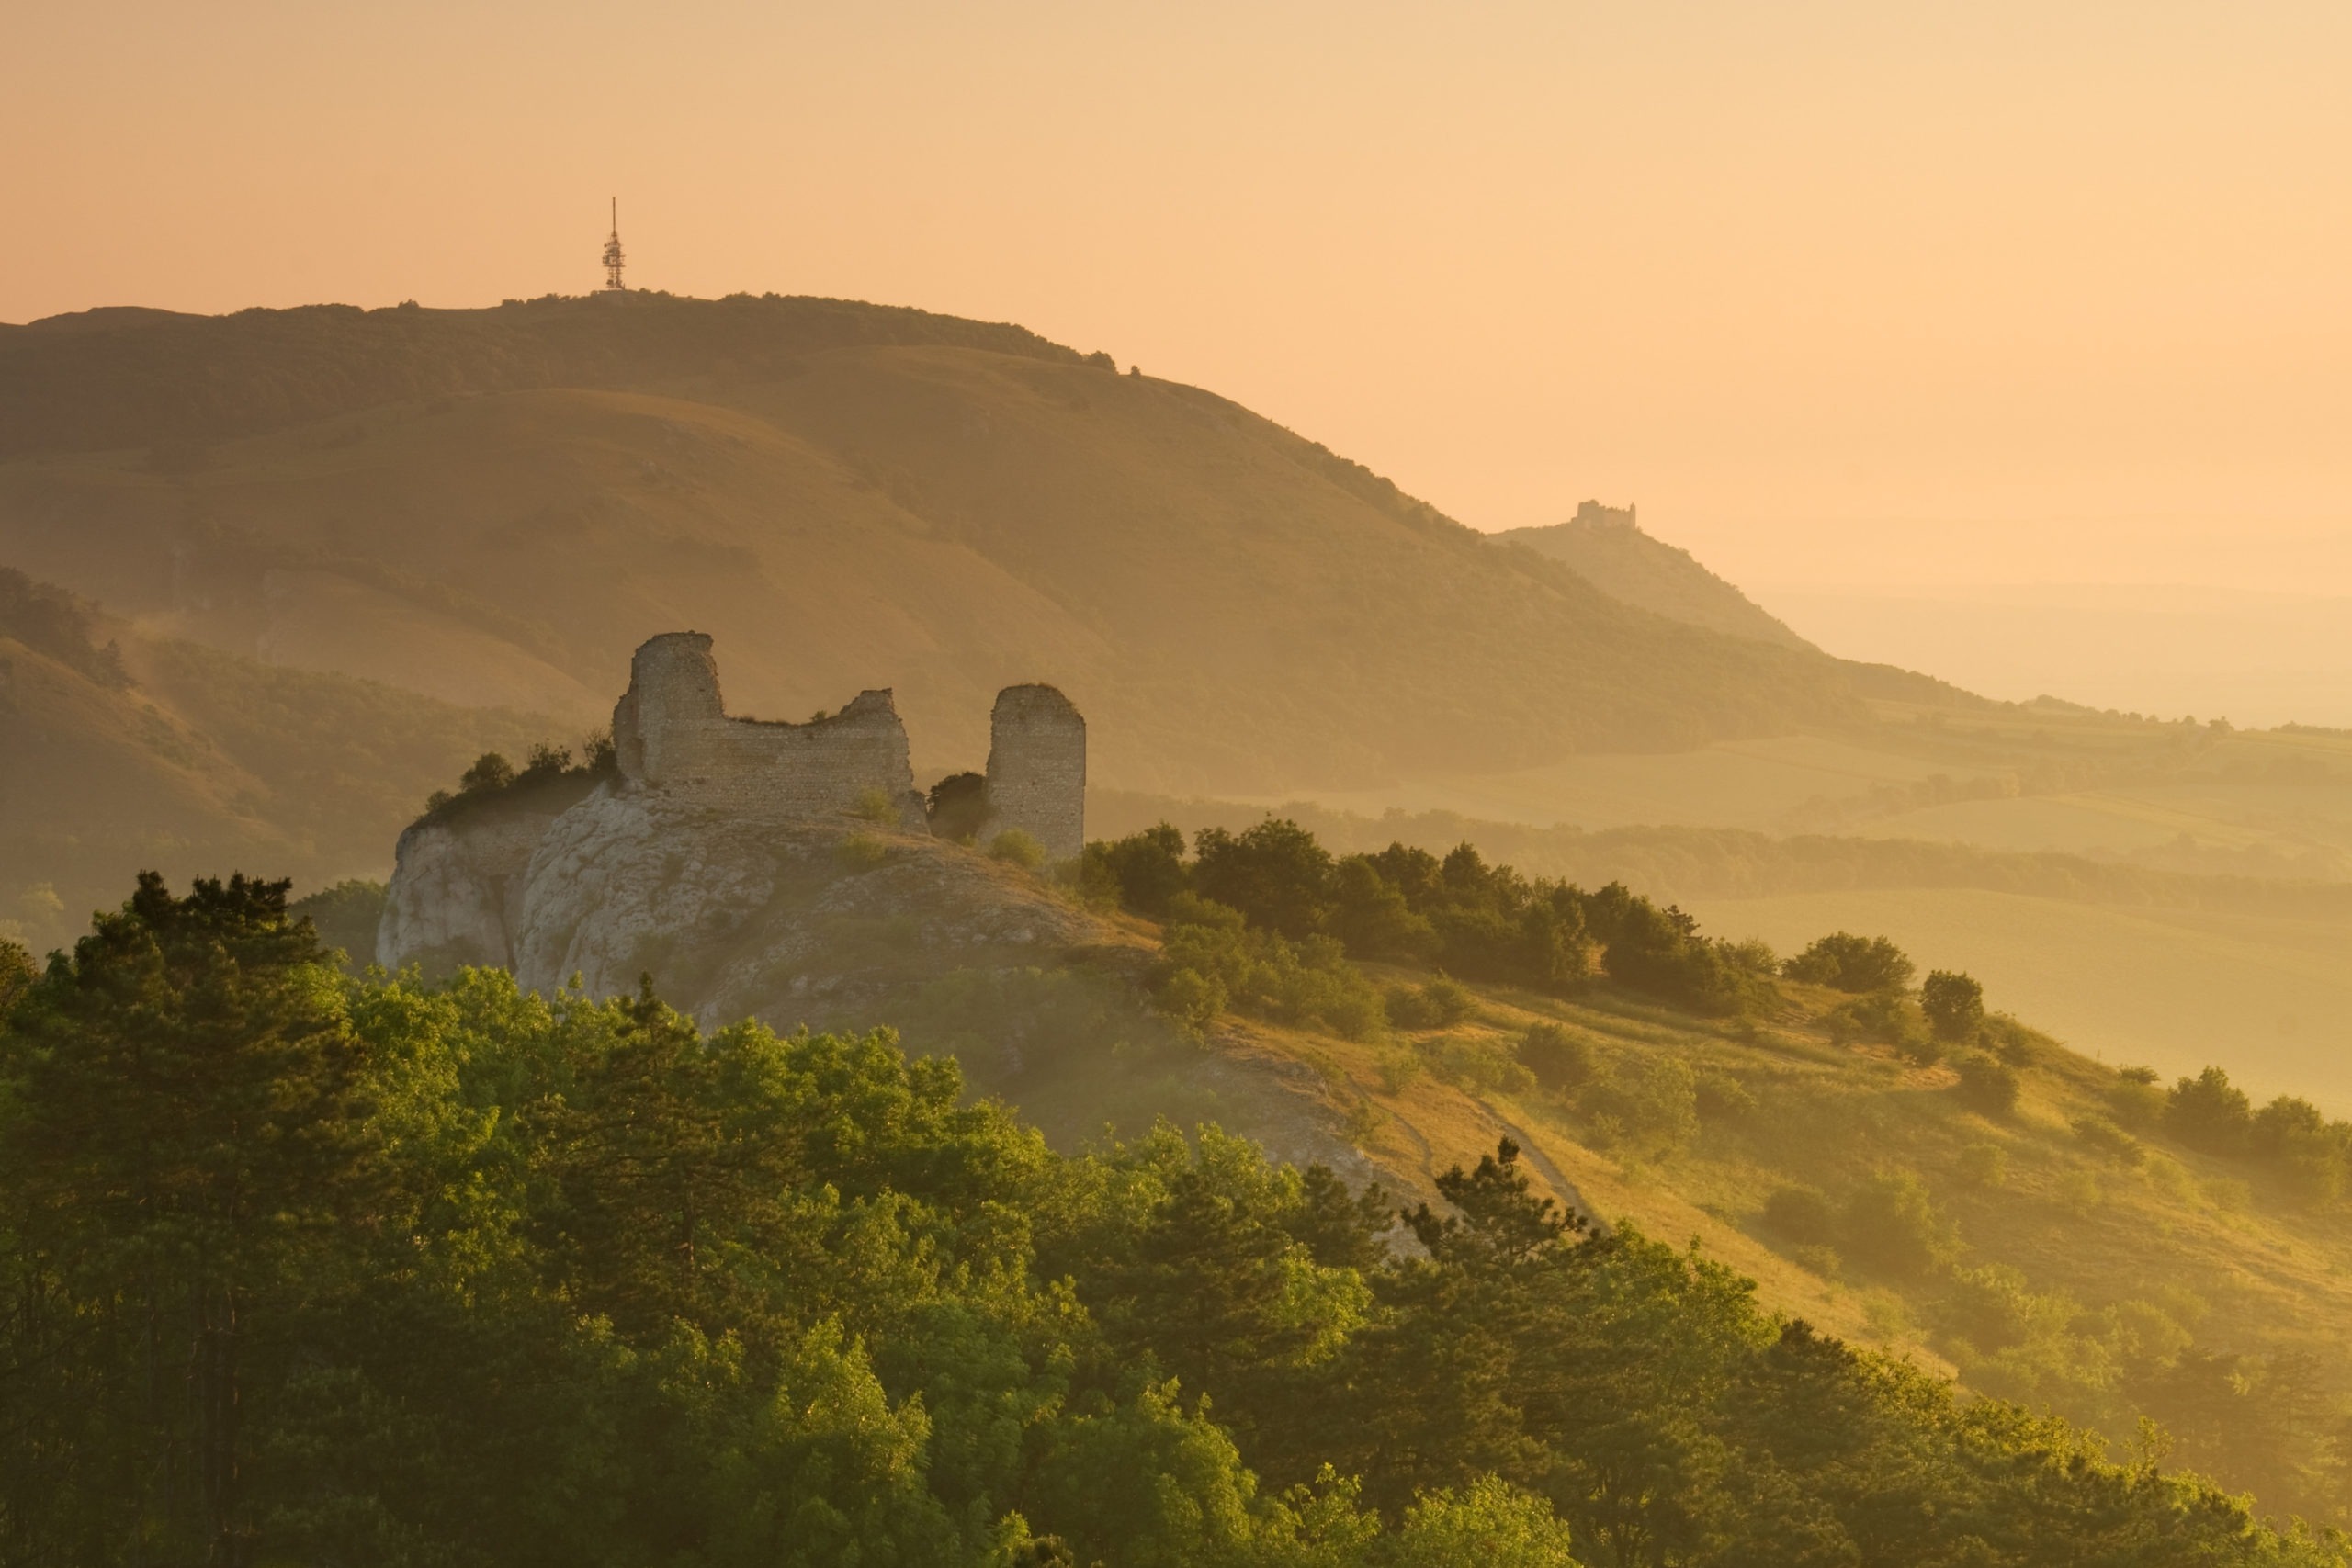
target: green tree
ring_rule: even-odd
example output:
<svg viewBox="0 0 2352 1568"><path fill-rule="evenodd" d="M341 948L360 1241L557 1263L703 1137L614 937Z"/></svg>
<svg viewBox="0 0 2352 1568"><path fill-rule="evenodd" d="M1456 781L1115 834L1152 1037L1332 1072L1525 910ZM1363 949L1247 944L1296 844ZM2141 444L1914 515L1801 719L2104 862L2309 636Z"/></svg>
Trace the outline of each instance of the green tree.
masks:
<svg viewBox="0 0 2352 1568"><path fill-rule="evenodd" d="M1939 970L1930 972L1921 986L1920 1006L1935 1032L1943 1039L1957 1041L1973 1037L1985 1017L1981 984L1964 973Z"/></svg>
<svg viewBox="0 0 2352 1568"><path fill-rule="evenodd" d="M1195 835L1193 883L1203 897L1239 910L1251 922L1295 941L1324 931L1330 913L1333 859L1310 832L1289 819L1269 818L1236 835L1214 827Z"/></svg>
<svg viewBox="0 0 2352 1568"><path fill-rule="evenodd" d="M2247 1095L2232 1084L2224 1069L2209 1066L2196 1078L2181 1077L2168 1096L2163 1116L2164 1132L2191 1148L2220 1156L2241 1156L2246 1152L2253 1131L2253 1115Z"/></svg>
<svg viewBox="0 0 2352 1568"><path fill-rule="evenodd" d="M1784 962L1782 971L1788 977L1857 994L1901 988L1907 985L1915 969L1911 960L1885 937L1865 938L1841 931L1818 939L1795 956Z"/></svg>
<svg viewBox="0 0 2352 1568"><path fill-rule="evenodd" d="M232 1563L248 1560L267 1488L248 1416L293 1375L300 1347L288 1329L305 1307L350 1285L338 1239L370 1213L364 1043L349 1026L338 979L308 923L286 918L284 882L199 880L179 899L151 872L132 897L30 989L12 1016L0 1065L10 1109L0 1141L0 1180L22 1286L42 1304L30 1339L56 1356L61 1337L85 1338L74 1371L32 1393L13 1478L49 1495L19 1498L24 1517L47 1518L61 1553L82 1556L100 1537L145 1538L161 1556Z"/></svg>

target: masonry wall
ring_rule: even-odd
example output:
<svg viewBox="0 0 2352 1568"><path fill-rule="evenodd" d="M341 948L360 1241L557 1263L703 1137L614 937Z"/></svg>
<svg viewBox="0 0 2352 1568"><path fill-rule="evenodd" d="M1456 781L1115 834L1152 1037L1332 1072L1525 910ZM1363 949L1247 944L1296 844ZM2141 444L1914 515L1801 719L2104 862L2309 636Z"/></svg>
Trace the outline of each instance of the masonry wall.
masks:
<svg viewBox="0 0 2352 1568"><path fill-rule="evenodd" d="M746 815L806 817L854 809L868 790L880 790L898 806L902 822L918 828L922 821L921 801L913 786L907 735L888 690L866 690L834 716L801 725L727 716L707 635L675 632L649 639L632 660L631 682L614 712L614 739L622 776L632 783L687 795Z"/></svg>
<svg viewBox="0 0 2352 1568"><path fill-rule="evenodd" d="M1018 829L1036 839L1054 860L1075 859L1083 850L1086 773L1086 725L1080 714L1056 687L1033 683L1005 688L997 698L991 719L991 745L987 772L989 801L994 812L989 832Z"/></svg>

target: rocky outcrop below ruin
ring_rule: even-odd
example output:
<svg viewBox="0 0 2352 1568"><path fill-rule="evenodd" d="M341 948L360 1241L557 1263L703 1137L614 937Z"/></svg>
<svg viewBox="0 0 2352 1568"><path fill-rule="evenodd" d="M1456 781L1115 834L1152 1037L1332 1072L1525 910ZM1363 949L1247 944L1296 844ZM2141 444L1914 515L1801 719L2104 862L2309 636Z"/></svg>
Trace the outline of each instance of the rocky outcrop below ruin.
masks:
<svg viewBox="0 0 2352 1568"><path fill-rule="evenodd" d="M435 973L469 964L509 967L523 986L548 995L574 984L594 997L631 992L649 976L662 997L710 1025L756 1016L784 1028L849 1019L882 998L953 970L1037 966L1085 949L1116 964L1141 948L1029 874L966 848L847 816L776 820L609 780L562 810L547 814L520 807L422 822L402 838L376 955L389 968L417 963Z"/></svg>

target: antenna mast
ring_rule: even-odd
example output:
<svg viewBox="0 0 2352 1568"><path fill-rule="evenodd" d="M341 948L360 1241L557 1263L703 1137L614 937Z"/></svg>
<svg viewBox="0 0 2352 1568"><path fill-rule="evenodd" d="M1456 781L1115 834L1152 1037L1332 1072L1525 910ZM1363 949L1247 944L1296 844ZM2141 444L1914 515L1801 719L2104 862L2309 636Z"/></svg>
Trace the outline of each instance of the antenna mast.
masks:
<svg viewBox="0 0 2352 1568"><path fill-rule="evenodd" d="M617 201L616 196L612 200L612 229L603 251L603 262L606 276L606 292L617 294L626 293L626 286L623 279L624 256L622 244L617 231Z"/></svg>

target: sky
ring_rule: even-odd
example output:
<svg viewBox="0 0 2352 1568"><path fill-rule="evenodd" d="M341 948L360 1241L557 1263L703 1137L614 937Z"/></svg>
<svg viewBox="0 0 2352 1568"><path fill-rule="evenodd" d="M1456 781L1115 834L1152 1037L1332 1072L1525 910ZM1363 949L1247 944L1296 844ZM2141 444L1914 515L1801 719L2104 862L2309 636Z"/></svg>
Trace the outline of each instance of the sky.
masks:
<svg viewBox="0 0 2352 1568"><path fill-rule="evenodd" d="M325 300L458 306L595 288L608 199L617 195L634 284L696 295L769 290L863 298L1002 321L1234 397L1487 530L1560 520L1584 497L1639 504L1644 525L1762 592L2033 583L2191 583L2242 592L2352 594L2352 6L2094 0L1588 4L80 4L11 6L0 59L0 321L124 302L205 311Z"/></svg>

